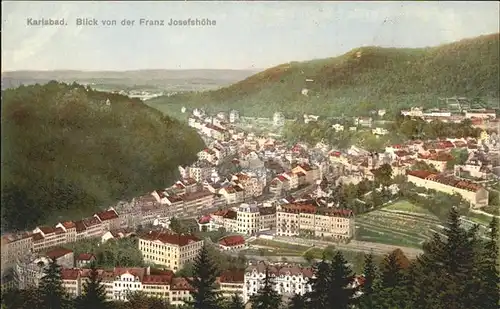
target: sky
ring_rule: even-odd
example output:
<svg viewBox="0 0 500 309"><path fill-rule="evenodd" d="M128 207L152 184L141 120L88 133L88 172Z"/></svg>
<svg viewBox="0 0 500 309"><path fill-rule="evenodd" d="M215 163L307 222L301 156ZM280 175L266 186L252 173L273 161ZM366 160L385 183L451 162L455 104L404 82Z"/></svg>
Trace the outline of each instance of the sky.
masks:
<svg viewBox="0 0 500 309"><path fill-rule="evenodd" d="M302 2L194 2L115 2L42 2L2 1L2 71L25 70L113 70L117 71L143 69L261 69L292 61L300 61L338 56L360 46L409 47L422 47L439 45L470 37L499 32L499 3L495 1L483 2ZM184 20L189 18L215 20L215 26L168 26L170 19ZM27 24L29 19L64 19L65 26L37 26ZM77 26L76 18L98 19L98 26ZM142 18L152 20L164 20L164 26L141 26L138 21ZM117 20L117 26L102 26L102 20ZM135 20L134 26L121 26L122 19Z"/></svg>

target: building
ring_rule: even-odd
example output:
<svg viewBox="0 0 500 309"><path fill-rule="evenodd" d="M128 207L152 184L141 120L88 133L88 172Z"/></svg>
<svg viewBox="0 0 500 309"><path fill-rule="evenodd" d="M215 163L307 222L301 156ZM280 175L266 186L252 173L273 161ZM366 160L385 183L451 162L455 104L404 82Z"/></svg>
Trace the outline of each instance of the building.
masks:
<svg viewBox="0 0 500 309"><path fill-rule="evenodd" d="M283 114L280 112L275 112L273 116L273 122L274 126L283 126L285 122L285 118Z"/></svg>
<svg viewBox="0 0 500 309"><path fill-rule="evenodd" d="M71 298L76 298L82 294L82 280L81 273L80 269L67 268L63 268L61 271L62 286Z"/></svg>
<svg viewBox="0 0 500 309"><path fill-rule="evenodd" d="M65 248L60 247L58 248L54 248L48 251L45 255L52 260L62 267L67 268L73 268L75 260L74 259L74 255L73 251Z"/></svg>
<svg viewBox="0 0 500 309"><path fill-rule="evenodd" d="M278 206L276 214L276 235L281 236L313 235L317 237L330 237L339 240L345 241L354 237L355 229L354 215L352 211L344 209L339 209L320 207L310 204L294 203L296 204L286 204Z"/></svg>
<svg viewBox="0 0 500 309"><path fill-rule="evenodd" d="M150 297L170 300L170 284L173 278L174 274L171 272L162 272L158 274L147 274L143 276L142 285L143 288L142 291L144 294Z"/></svg>
<svg viewBox="0 0 500 309"><path fill-rule="evenodd" d="M270 207L259 207L259 231L275 230L276 226L276 207L272 206Z"/></svg>
<svg viewBox="0 0 500 309"><path fill-rule="evenodd" d="M55 228L46 226L42 226L34 229L33 232L33 251L37 252L45 250L49 248L62 245L66 243L66 237L64 229L60 227Z"/></svg>
<svg viewBox="0 0 500 309"><path fill-rule="evenodd" d="M94 217L98 219L102 224L104 229L108 231L120 228L121 224L120 218L119 217L117 213L113 208L108 209L108 210L94 214Z"/></svg>
<svg viewBox="0 0 500 309"><path fill-rule="evenodd" d="M203 180L208 178L212 174L214 167L209 161L205 160L198 160L193 164L189 167L188 172L189 177L195 179L197 183L198 182L202 182Z"/></svg>
<svg viewBox="0 0 500 309"><path fill-rule="evenodd" d="M223 272L222 272L218 280L219 285L221 294L223 298L229 299L236 294L243 298L244 287L245 279L244 281L245 276L245 272L242 270L228 270Z"/></svg>
<svg viewBox="0 0 500 309"><path fill-rule="evenodd" d="M234 235L230 236L226 236L219 240L219 247L222 251L237 250L245 248L245 239L241 236L237 235Z"/></svg>
<svg viewBox="0 0 500 309"><path fill-rule="evenodd" d="M237 232L241 234L250 235L254 235L259 232L260 224L260 216L259 207L255 204L249 204L243 203L238 207L237 214Z"/></svg>
<svg viewBox="0 0 500 309"><path fill-rule="evenodd" d="M33 238L31 233L23 232L25 233L4 235L2 236L1 251L1 268L2 274L9 268L13 266L16 262L18 258L22 257L30 253L33 247Z"/></svg>
<svg viewBox="0 0 500 309"><path fill-rule="evenodd" d="M407 180L415 184L415 185L442 192L449 194L454 194L456 193L461 195L463 199L469 202L473 208L480 208L488 205L489 192L483 187L468 181L433 173L426 171L407 171Z"/></svg>
<svg viewBox="0 0 500 309"><path fill-rule="evenodd" d="M243 202L245 197L245 190L239 185L230 185L223 188L218 191L218 194L222 195L225 198L228 205L233 204L235 204Z"/></svg>
<svg viewBox="0 0 500 309"><path fill-rule="evenodd" d="M150 231L149 233L139 236L139 241L138 245L145 261L159 265L163 265L174 271L176 271L182 268L186 262L193 262L203 247L203 241L192 235L183 235L166 232Z"/></svg>
<svg viewBox="0 0 500 309"><path fill-rule="evenodd" d="M251 296L255 295L262 286L266 271L266 267L273 278L274 276L275 285L274 289L279 293L277 294L291 297L296 294L303 295L307 292L312 291L311 286L308 282L313 276L313 270L310 268L303 268L298 266L282 265L267 265L263 262L260 262L254 265L250 264L245 271L244 279L243 302L248 302Z"/></svg>
<svg viewBox="0 0 500 309"><path fill-rule="evenodd" d="M147 268L115 268L114 272L115 278L113 281L113 300L128 301L128 296L132 293L142 291L143 287L142 282L144 275L149 274L149 267Z"/></svg>
<svg viewBox="0 0 500 309"><path fill-rule="evenodd" d="M81 253L76 257L75 262L77 268L84 268L89 267L92 263L96 261L96 257L93 254L89 253Z"/></svg>
<svg viewBox="0 0 500 309"><path fill-rule="evenodd" d="M229 122L231 123L235 123L239 121L240 117L239 112L236 110L231 110L229 114Z"/></svg>
<svg viewBox="0 0 500 309"><path fill-rule="evenodd" d="M214 213L210 216L212 220L209 228L208 226L208 231L216 231L220 229L220 228L224 228L228 232L237 232L238 230L237 212L231 209L227 209L225 210L219 210Z"/></svg>

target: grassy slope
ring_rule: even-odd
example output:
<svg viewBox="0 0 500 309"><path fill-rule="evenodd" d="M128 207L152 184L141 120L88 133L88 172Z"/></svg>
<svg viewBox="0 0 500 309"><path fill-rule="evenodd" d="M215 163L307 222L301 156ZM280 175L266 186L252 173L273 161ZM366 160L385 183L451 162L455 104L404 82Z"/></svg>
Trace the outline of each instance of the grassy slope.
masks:
<svg viewBox="0 0 500 309"><path fill-rule="evenodd" d="M150 100L148 104L163 111L178 113L183 105L189 108L203 107L209 110L221 110L235 108L247 115L270 115L278 110L291 114L308 112L320 115L349 114L352 110L352 104L367 102L375 108L388 108L413 104L427 105L435 103L438 97L461 95L465 96L497 99L499 90L499 34L492 34L436 47L421 49L407 49L368 47L359 48L339 57L305 62L294 62L277 66L252 76L231 86L217 90L200 93L186 93L169 97L161 97ZM300 92L304 87L310 90L308 97L302 96ZM361 52L361 57L357 58L357 52ZM315 80L307 83L306 78Z"/></svg>
<svg viewBox="0 0 500 309"><path fill-rule="evenodd" d="M77 217L89 214L100 206L108 206L118 199L129 198L157 188L166 187L177 175L177 165L190 163L196 158L196 154L204 145L197 134L186 126L145 105L141 101L118 95L86 90L83 86L60 84L53 82L46 85L22 87L2 92L2 217L2 229L22 229L59 219L59 216ZM111 99L111 106L104 105L107 98Z"/></svg>

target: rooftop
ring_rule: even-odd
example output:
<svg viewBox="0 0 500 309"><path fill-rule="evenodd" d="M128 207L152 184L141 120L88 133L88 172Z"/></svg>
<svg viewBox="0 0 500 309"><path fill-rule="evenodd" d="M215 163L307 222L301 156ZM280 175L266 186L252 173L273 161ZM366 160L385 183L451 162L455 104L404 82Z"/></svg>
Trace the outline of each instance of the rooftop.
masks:
<svg viewBox="0 0 500 309"><path fill-rule="evenodd" d="M159 241L166 244L170 244L180 246L185 246L193 242L198 242L202 240L193 235L185 235L173 233L153 231L148 232L150 233L144 234L138 237L145 240L154 241Z"/></svg>

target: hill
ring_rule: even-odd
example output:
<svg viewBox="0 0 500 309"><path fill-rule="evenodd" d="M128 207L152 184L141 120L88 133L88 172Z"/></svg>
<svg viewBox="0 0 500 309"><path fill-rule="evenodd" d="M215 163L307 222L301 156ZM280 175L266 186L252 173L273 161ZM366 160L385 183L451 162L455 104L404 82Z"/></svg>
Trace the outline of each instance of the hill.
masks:
<svg viewBox="0 0 500 309"><path fill-rule="evenodd" d="M273 67L225 88L201 93L185 93L168 97L157 97L145 103L166 112L177 113L183 105L188 108L203 107L210 111L236 108L245 115L270 115L279 110L290 116L305 113L320 115L351 115L357 111L352 104L357 104L358 109L365 110L375 108L395 109L413 104L426 105L436 104L438 97L462 96L497 100L499 95L499 33L429 48L413 49L370 47L358 48L338 57L304 62L293 62ZM302 89L309 89L307 96L302 94Z"/></svg>
<svg viewBox="0 0 500 309"><path fill-rule="evenodd" d="M218 70L207 69L203 70L146 70L124 71L84 71L70 70L48 71L18 71L2 72L2 89L38 83L43 84L53 80L69 83L75 82L85 84L91 84L104 89L119 90L132 89L170 91L168 90L181 91L214 89L229 85L233 83L241 80L255 73L255 71L247 70Z"/></svg>
<svg viewBox="0 0 500 309"><path fill-rule="evenodd" d="M100 207L107 207L118 199L127 199L171 184L177 177L177 165L190 163L196 159L196 153L205 146L194 130L145 105L139 100L120 95L95 91L80 85L51 82L45 85L22 86L18 88L2 91L1 114L2 136L2 175L1 179L2 193L2 230L30 228L36 224L65 219L75 219L87 216Z"/></svg>

